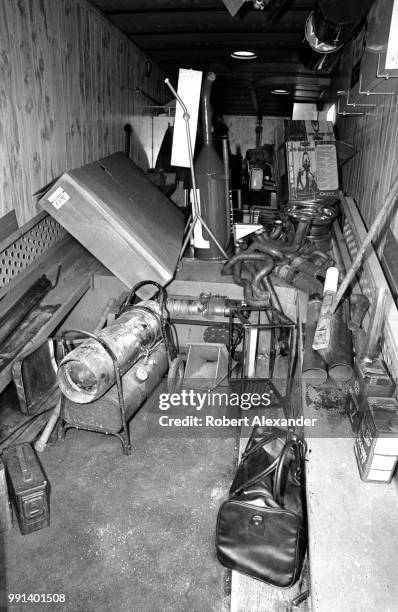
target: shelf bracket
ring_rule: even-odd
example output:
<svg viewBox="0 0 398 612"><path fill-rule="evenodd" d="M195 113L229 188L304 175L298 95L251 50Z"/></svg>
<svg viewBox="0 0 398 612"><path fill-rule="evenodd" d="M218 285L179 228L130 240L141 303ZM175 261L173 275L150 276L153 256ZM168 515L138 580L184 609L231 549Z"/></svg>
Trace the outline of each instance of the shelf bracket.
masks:
<svg viewBox="0 0 398 612"><path fill-rule="evenodd" d="M356 116L365 115L368 113L364 112L353 112L341 111L340 108L340 98L338 101L337 110L337 114L340 116Z"/></svg>
<svg viewBox="0 0 398 612"><path fill-rule="evenodd" d="M359 94L368 96L375 95L383 96L384 95L394 95L395 92L372 92L369 90L362 91L362 75L360 72L359 81Z"/></svg>

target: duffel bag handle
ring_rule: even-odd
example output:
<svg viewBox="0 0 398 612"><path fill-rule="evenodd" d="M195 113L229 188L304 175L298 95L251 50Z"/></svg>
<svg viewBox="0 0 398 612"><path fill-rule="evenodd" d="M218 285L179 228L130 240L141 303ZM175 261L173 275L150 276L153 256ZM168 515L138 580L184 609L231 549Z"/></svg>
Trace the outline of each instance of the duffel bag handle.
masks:
<svg viewBox="0 0 398 612"><path fill-rule="evenodd" d="M230 490L230 495L234 494L239 493L244 490L244 488L254 485L265 477L271 474L276 468L279 460L278 456L267 468L255 476L248 480L244 482L239 486L236 489Z"/></svg>
<svg viewBox="0 0 398 612"><path fill-rule="evenodd" d="M301 445L304 443L295 439L289 439L285 444L283 449L277 460L277 464L275 472L273 492L274 498L278 505L283 506L282 491L281 493L282 488L283 470L285 464L290 450L293 450L295 457L295 461L291 462L296 466L296 471L301 468Z"/></svg>
<svg viewBox="0 0 398 612"><path fill-rule="evenodd" d="M281 436L274 433L269 433L265 435L259 440L250 448L242 454L241 461L245 460L252 454L267 443L269 443L281 437Z"/></svg>

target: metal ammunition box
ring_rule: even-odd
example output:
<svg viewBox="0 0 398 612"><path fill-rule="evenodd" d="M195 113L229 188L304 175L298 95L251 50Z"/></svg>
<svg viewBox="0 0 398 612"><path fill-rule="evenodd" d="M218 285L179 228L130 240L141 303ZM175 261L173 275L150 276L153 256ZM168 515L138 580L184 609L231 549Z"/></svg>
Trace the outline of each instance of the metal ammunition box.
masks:
<svg viewBox="0 0 398 612"><path fill-rule="evenodd" d="M27 534L45 527L49 525L50 514L49 507L49 484L43 472L34 450L30 444L26 443L6 449L3 454L3 460L6 467L11 499L14 503L20 529L22 534Z"/></svg>

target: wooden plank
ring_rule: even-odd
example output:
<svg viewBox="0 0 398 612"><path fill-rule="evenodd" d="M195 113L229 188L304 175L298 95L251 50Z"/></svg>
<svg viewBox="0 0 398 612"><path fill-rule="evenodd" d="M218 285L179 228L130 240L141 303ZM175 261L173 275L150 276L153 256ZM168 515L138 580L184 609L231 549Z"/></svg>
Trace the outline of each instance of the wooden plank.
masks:
<svg viewBox="0 0 398 612"><path fill-rule="evenodd" d="M0 533L3 533L7 531L12 528L12 513L8 490L5 467L2 461L0 461Z"/></svg>
<svg viewBox="0 0 398 612"><path fill-rule="evenodd" d="M111 298L117 299L123 293L125 297L129 290L117 277L110 275L104 275L94 274L90 288L79 301L70 313L62 323L58 331L60 333L65 330L72 329L78 329L93 332L98 324Z"/></svg>
<svg viewBox="0 0 398 612"><path fill-rule="evenodd" d="M10 38L9 25L6 16L6 10L7 6L4 2L0 4L0 79L1 87L5 94L0 97L0 152L2 159L0 179L0 215L4 215L14 208L11 191L10 162L7 153L7 136L10 125L9 118L9 107L10 103L9 94L9 82L10 43Z"/></svg>
<svg viewBox="0 0 398 612"><path fill-rule="evenodd" d="M24 291L47 270L48 262L61 262L61 258L64 251L74 245L75 241L69 236L57 243L45 252L29 266L23 270L6 285L0 288L0 313L5 311L13 298L16 302ZM16 297L14 297L14 288L15 292ZM56 271L54 267L54 276Z"/></svg>
<svg viewBox="0 0 398 612"><path fill-rule="evenodd" d="M11 18L12 12L15 8L10 1L6 0L1 6L2 10L0 30L1 49L0 70L0 79L2 91L0 112L2 119L0 133L1 150L3 182L2 195L0 207L0 213L4 214L12 209L16 209L23 192L24 178L22 174L21 159L22 137L21 131L22 127L19 120L20 108L20 95L21 77L19 73L19 63L18 50Z"/></svg>
<svg viewBox="0 0 398 612"><path fill-rule="evenodd" d="M231 153L235 155L239 152L244 159L247 150L255 147L256 141L256 116L241 116L225 115L224 120L229 129L228 136ZM261 145L266 144L274 144L276 130L283 128L284 120L282 117L266 117L263 121L263 131L261 137Z"/></svg>
<svg viewBox="0 0 398 612"><path fill-rule="evenodd" d="M49 53L49 58L48 71L46 75L45 83L47 90L51 96L50 103L54 113L54 135L53 140L57 154L53 156L50 174L52 180L67 170L66 133L67 109L69 102L66 95L65 78L64 73L59 69L62 64L62 59L66 51L65 30L62 18L62 3L45 0L44 21L43 35L45 39L43 42L43 49Z"/></svg>
<svg viewBox="0 0 398 612"><path fill-rule="evenodd" d="M4 250L10 245L17 240L48 215L45 210L43 211L31 219L21 227L17 229L6 238L2 239L0 242L0 254Z"/></svg>
<svg viewBox="0 0 398 612"><path fill-rule="evenodd" d="M40 171L37 176L37 183L32 185L34 191L47 184L57 175L57 166L55 162L54 150L58 150L61 157L60 138L56 139L56 131L60 125L56 118L55 93L60 87L61 74L52 70L52 60L56 53L56 48L53 30L53 25L48 2L31 4L32 36L32 45L35 79L36 109L39 128L40 167Z"/></svg>
<svg viewBox="0 0 398 612"><path fill-rule="evenodd" d="M78 243L74 241L74 246L72 250L70 241L67 248L63 243L63 251L59 250L57 258L53 258L41 264L44 271L51 277L56 271L61 261L62 263L59 280L57 286L49 292L41 302L43 306L61 304L52 317L15 357L0 373L0 393L12 380L11 370L13 362L22 352L29 350L48 337L59 325L74 306L89 288L92 274L102 269L101 264Z"/></svg>
<svg viewBox="0 0 398 612"><path fill-rule="evenodd" d="M18 225L15 213L15 211L11 211L0 218L0 253L1 251L1 243L7 241L12 234L18 229Z"/></svg>
<svg viewBox="0 0 398 612"><path fill-rule="evenodd" d="M364 75L368 72L374 75L374 82L378 81L380 85L379 89L393 93L395 95L366 96L362 97L361 102L375 104L375 107L362 107L358 105L358 112L366 114L359 116L352 116L340 119L338 125L340 139L353 145L359 153L344 165L342 171L344 188L357 202L365 222L369 226L381 206L398 169L396 150L397 138L398 115L396 101L396 95L398 91L397 79L376 79L374 62L377 61L377 54L366 52L362 60L361 71ZM363 87L368 87L365 81ZM395 226L395 235L398 231ZM354 94L353 99L358 100Z"/></svg>

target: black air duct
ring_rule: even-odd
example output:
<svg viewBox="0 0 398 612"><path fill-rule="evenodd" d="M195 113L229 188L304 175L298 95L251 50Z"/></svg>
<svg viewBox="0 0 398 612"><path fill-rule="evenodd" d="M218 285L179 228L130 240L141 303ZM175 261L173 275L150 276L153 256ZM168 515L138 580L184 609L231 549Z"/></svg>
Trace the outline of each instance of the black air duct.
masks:
<svg viewBox="0 0 398 612"><path fill-rule="evenodd" d="M374 0L319 0L316 8L310 15L307 21L305 31L305 37L299 47L299 57L305 67L314 70L330 71L334 68L339 56L338 52L351 37L357 27L362 21L373 4Z"/></svg>

